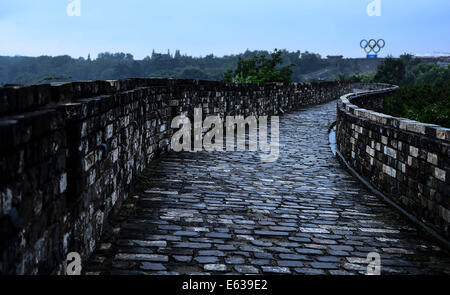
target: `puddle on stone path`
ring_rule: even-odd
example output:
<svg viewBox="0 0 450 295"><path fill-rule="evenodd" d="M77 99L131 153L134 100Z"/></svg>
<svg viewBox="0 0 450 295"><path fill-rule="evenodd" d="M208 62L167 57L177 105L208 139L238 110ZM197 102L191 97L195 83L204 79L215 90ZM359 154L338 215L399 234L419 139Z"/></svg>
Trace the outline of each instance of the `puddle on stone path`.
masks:
<svg viewBox="0 0 450 295"><path fill-rule="evenodd" d="M331 150L334 155L336 155L336 126L334 126L330 132L329 135L329 142Z"/></svg>

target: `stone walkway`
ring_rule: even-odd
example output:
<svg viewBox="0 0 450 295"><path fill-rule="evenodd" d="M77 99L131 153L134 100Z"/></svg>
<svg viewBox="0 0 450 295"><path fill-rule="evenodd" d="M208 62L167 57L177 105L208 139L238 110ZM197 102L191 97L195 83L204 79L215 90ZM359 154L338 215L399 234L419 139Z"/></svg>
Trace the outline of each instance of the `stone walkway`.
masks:
<svg viewBox="0 0 450 295"><path fill-rule="evenodd" d="M258 154L249 152L217 153L170 153L147 170L150 183L142 193L123 206L122 217L104 239L84 269L87 274L269 274L365 274L367 270L366 256L372 251L381 254L381 274L421 274L450 273L450 258L433 243L420 236L414 226L368 191L344 170L332 154L328 142L328 127L335 119L336 101L287 114L280 118L280 159L273 163L262 163Z"/></svg>

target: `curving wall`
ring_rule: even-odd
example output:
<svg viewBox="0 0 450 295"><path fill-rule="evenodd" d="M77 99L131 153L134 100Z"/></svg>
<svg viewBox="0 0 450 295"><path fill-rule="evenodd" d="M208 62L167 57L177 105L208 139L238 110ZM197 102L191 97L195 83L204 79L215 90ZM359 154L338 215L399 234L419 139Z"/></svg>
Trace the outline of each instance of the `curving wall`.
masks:
<svg viewBox="0 0 450 295"><path fill-rule="evenodd" d="M231 84L192 80L129 79L116 81L94 81L25 86L11 86L0 89L0 274L31 274L64 273L63 261L68 252L79 252L84 260L92 253L98 240L105 229L109 216L114 213L131 191L135 177L153 160L170 149L170 140L173 132L170 127L172 118L183 112L193 118L193 109L200 106L205 114L242 115L266 115L277 114L311 104L318 104L335 99L352 90L352 85L329 82L313 83Z"/></svg>
<svg viewBox="0 0 450 295"><path fill-rule="evenodd" d="M338 149L346 160L360 175L386 195L394 202L447 239L450 237L449 225L450 221L450 130L439 126L390 116L377 112L381 110L384 97L395 91L398 87L379 84L382 89L363 93L349 94L342 96L338 102L336 135Z"/></svg>

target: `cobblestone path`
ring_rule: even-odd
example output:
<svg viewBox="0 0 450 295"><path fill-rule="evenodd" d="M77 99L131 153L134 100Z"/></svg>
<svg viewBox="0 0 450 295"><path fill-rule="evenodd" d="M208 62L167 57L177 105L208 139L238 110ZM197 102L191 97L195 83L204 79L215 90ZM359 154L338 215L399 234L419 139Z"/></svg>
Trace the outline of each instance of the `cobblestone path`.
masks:
<svg viewBox="0 0 450 295"><path fill-rule="evenodd" d="M280 159L273 163L262 163L258 154L249 152L219 153L170 153L147 170L153 184L123 207L129 214L114 226L110 234L106 236L84 269L87 274L270 274L365 274L367 270L366 258L369 252L378 252L381 256L381 274L421 274L450 273L450 257L432 242L419 235L414 226L368 191L342 168L330 150L327 129L335 119L336 101L283 115L280 119Z"/></svg>

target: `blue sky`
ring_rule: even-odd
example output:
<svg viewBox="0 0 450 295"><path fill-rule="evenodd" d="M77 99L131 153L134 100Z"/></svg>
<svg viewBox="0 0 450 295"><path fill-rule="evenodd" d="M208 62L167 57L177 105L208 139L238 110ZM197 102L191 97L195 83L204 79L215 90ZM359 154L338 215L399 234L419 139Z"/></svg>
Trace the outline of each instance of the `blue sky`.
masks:
<svg viewBox="0 0 450 295"><path fill-rule="evenodd" d="M274 48L317 52L323 55L341 54L347 57L362 57L366 54L358 46L361 39L385 38L386 46L379 56L390 54L397 56L405 52L416 54L432 54L436 52L450 52L450 0L381 0L381 16L367 16L366 7L373 0L125 0L81 0L81 16L68 17L66 7L73 0L1 0L0 5L0 55L23 55L30 56L67 54L76 57L90 55L95 58L99 52L124 52L133 54L138 60L150 54L154 48L158 53L179 50L189 55L202 56L212 53L219 56L257 49L270 50Z"/></svg>

